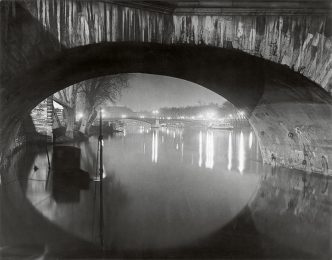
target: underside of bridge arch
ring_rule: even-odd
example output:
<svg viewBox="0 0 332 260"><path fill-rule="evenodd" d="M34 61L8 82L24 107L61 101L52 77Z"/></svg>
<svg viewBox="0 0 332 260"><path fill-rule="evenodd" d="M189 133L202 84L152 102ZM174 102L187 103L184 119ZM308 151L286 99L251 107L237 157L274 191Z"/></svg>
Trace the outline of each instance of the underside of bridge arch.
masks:
<svg viewBox="0 0 332 260"><path fill-rule="evenodd" d="M308 171L328 172L328 164L332 159L331 107L332 101L329 93L331 49L330 17L324 12L320 15L293 17L281 14L277 16L244 16L236 12L231 16L189 15L185 17L179 14L163 13L153 10L145 11L136 6L128 7L111 2L60 1L5 1L1 3L1 104L1 162L11 150L14 138L25 115L42 100L57 91L77 82L90 78L119 73L147 73L175 77L196 83L211 90L227 99L240 109L244 109L259 139L264 162L298 168ZM294 67L306 76L292 70L288 67ZM195 47L189 44L202 44ZM238 50L229 49L237 46ZM201 27L201 34L197 33ZM125 42L131 40L137 42Z"/></svg>
<svg viewBox="0 0 332 260"><path fill-rule="evenodd" d="M244 110L258 138L264 162L285 167L273 167L270 173L263 175L255 193L249 204L250 214L245 217L245 222L252 218L257 229L282 242L316 255L331 256L331 189L329 190L330 177L286 169L296 168L310 172L330 173L329 165L332 161L332 104L331 91L332 75L331 64L332 60L331 1L297 1L293 0L277 1L280 7L271 1L180 1L177 10L164 12L169 7L152 6L148 11L145 1L116 1L44 0L32 1L6 0L0 2L0 159L2 164L13 147L15 137L25 116L40 102L54 93L75 83L91 78L120 73L144 73L174 77L193 82L213 91L229 100L238 108ZM9 218L14 214L21 222L25 216L17 213L16 208ZM239 229L236 220L232 224L231 230ZM233 237L226 236L226 248ZM252 249L251 243L240 246ZM240 237L248 237L246 231ZM10 201L3 205L12 206ZM18 208L23 206L20 199ZM233 10L238 5L243 8ZM53 233L47 229L48 236Z"/></svg>
<svg viewBox="0 0 332 260"><path fill-rule="evenodd" d="M268 163L298 168L308 171L314 171L328 173L328 162L332 160L332 134L330 130L332 126L332 98L326 91L300 74L295 72L284 66L234 50L208 47L129 42L105 43L93 44L61 51L56 55L46 59L41 59L38 64L19 77L6 83L1 96L1 145L2 159L7 155L19 127L21 119L36 105L50 95L70 85L90 78L122 73L146 73L174 77L193 82L211 90L232 102L237 108L245 110L255 132L259 139L263 160Z"/></svg>

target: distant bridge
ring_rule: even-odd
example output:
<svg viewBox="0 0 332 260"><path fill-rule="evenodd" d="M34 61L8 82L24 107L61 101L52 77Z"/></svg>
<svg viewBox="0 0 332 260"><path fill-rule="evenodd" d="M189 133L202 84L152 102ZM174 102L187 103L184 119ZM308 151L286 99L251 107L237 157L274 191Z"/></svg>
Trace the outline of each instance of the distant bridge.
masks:
<svg viewBox="0 0 332 260"><path fill-rule="evenodd" d="M203 120L199 120L181 119L159 119L159 123L164 123L168 124L173 123L183 123L187 125L206 126L208 126L213 123L218 122L215 120L207 120L209 121ZM150 124L155 124L156 120L156 118L152 118L144 117L145 118L137 117L124 117L126 118L120 117L106 117L108 118L104 118L103 121L122 120L133 120L142 122L152 125Z"/></svg>

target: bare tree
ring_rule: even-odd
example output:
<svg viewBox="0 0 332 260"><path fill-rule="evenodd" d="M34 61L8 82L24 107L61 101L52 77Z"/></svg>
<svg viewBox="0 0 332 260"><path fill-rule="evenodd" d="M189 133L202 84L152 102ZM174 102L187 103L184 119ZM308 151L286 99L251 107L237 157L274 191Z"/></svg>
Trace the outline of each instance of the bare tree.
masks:
<svg viewBox="0 0 332 260"><path fill-rule="evenodd" d="M73 139L74 126L76 113L76 103L78 90L79 90L82 84L82 82L70 86L54 94L54 98L55 102L56 102L63 106L66 120L66 131L65 136L70 139Z"/></svg>
<svg viewBox="0 0 332 260"><path fill-rule="evenodd" d="M84 109L82 121L79 131L87 136L89 134L89 130L93 122L97 116L97 111L98 107L99 107L107 102L111 102L113 105L122 95L122 90L129 88L129 74L118 74L104 77L96 78L91 79L83 82L82 87L78 90L84 94Z"/></svg>

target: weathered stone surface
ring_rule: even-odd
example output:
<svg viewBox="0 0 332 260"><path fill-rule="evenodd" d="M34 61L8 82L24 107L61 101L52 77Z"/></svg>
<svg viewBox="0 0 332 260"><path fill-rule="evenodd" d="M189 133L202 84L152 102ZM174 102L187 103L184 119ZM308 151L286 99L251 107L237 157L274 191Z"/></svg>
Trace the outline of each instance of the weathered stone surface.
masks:
<svg viewBox="0 0 332 260"><path fill-rule="evenodd" d="M1 84L26 72L26 70L38 64L40 60L58 52L60 46L56 39L44 29L42 24L41 24L25 9L19 4L14 1L0 3L1 18L1 27L0 56L1 60L0 73ZM1 95L3 92L3 86L1 86Z"/></svg>
<svg viewBox="0 0 332 260"><path fill-rule="evenodd" d="M331 86L329 84L331 79L332 43L331 32L327 31L329 21L327 16L300 16L296 17L284 16L198 16L174 16L174 41L179 43L204 44L225 48L230 47L244 51L252 55L256 55L275 62L289 66L296 71L300 72L310 79L321 85L325 89L330 90Z"/></svg>
<svg viewBox="0 0 332 260"><path fill-rule="evenodd" d="M131 41L190 44L197 45L203 44L223 48L234 48L290 67L296 71L300 72L329 91L332 87L332 39L331 16L325 15L312 15L294 16L280 15L266 16L258 15L254 16L190 15L172 15L142 10L104 2L73 1L40 0L36 1L25 1L27 10L43 25L45 30L51 33L65 47L72 47L107 41Z"/></svg>
<svg viewBox="0 0 332 260"><path fill-rule="evenodd" d="M59 41L53 45L70 48L100 42L131 41L186 44L198 45L202 44L224 48L234 48L288 66L304 75L317 83L328 91L332 89L332 29L331 25L332 17L328 15L302 15L297 16L279 15L270 16L258 15L229 16L193 15L173 15L143 10L105 2L43 0L36 1L24 1L23 5L33 17L39 21L45 31L52 34L54 38ZM14 14L18 16L15 6L15 0L10 2L4 2L3 9L4 38L8 41L12 41L13 36L8 27L12 26ZM19 56L14 48L11 55L16 57L16 62L23 58L25 63L31 63L32 58L38 58L38 56L32 57L29 52L31 45L25 43L24 50ZM29 39L24 42L30 42L44 32L40 28L37 32L29 28L22 28L21 33L17 31L15 35L28 34ZM34 50L47 55L47 51L40 47ZM28 64L24 64L27 69Z"/></svg>

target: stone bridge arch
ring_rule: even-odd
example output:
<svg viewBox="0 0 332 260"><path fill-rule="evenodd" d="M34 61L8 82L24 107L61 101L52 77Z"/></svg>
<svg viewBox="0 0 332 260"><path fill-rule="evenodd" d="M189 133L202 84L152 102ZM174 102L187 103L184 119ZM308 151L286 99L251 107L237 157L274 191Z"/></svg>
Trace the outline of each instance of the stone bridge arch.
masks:
<svg viewBox="0 0 332 260"><path fill-rule="evenodd" d="M328 92L331 84L332 41L329 12L320 10L308 16L304 9L295 16L276 12L272 15L256 14L252 16L244 15L240 12L229 15L222 12L216 15L159 10L144 10L138 6L118 4L111 2L37 0L33 1L3 1L1 5L1 159L8 154L11 141L17 132L22 117L41 100L59 90L79 81L94 77L118 73L147 73L175 77L199 84L223 96L239 108L245 110L256 133L259 137L263 157L266 162L313 171L323 171L322 161L331 162L331 97Z"/></svg>
<svg viewBox="0 0 332 260"><path fill-rule="evenodd" d="M2 151L7 148L12 137L19 125L19 118L23 116L42 100L53 93L70 85L90 78L119 73L146 73L174 77L190 81L205 87L226 98L239 108L245 110L256 134L258 137L264 161L280 165L299 168L309 171L322 171L322 159L331 160L332 136L330 130L332 126L332 98L326 91L300 74L294 72L288 68L272 62L237 51L211 47L190 46L129 42L120 43L101 43L78 47L61 51L58 55L44 60L21 77L11 82L11 88L15 89L15 95L7 97L5 101L1 103L2 111L1 115L2 129Z"/></svg>
<svg viewBox="0 0 332 260"><path fill-rule="evenodd" d="M141 72L176 77L197 83L225 97L239 108L245 109L259 141L264 161L276 165L323 173L331 173L332 151L332 100L330 95L332 79L331 63L332 59L331 1L320 1L328 4L324 10L316 10L317 2L301 1L302 8L285 11L271 8L264 13L252 13L250 8L233 13L222 8L213 14L196 9L191 13L141 9L136 6L124 6L107 0L101 1L48 0L24 1L0 1L1 14L0 61L0 124L1 132L0 141L1 163L8 153L24 116L38 103L55 92L79 81L94 77L117 73ZM314 179L314 189L308 190L308 176L301 173L292 174L282 167L270 171L270 176L264 176L250 204L249 216L253 218L257 227L270 235L269 227L273 227L272 237L282 231L282 243L296 243L298 248L316 252L320 255L331 255L331 224L329 210L325 206L331 194L320 192L322 175ZM285 1L286 5L297 5L298 1ZM228 1L236 4L249 2ZM285 212L285 201L289 207ZM296 203L298 211L293 210ZM249 4L258 4L258 0ZM263 1L267 5L273 2ZM221 5L227 1L220 1Z"/></svg>
<svg viewBox="0 0 332 260"><path fill-rule="evenodd" d="M21 53L3 53L2 62L5 76L15 75L19 72L31 66L31 61L39 56L46 57L63 49L103 42L119 42L128 41L170 44L201 45L234 49L278 63L285 65L302 74L328 91L332 89L332 29L331 24L332 20L330 0L321 0L313 2L288 0L271 2L258 0L251 4L246 1L237 3L233 1L223 0L218 3L214 1L204 0L200 3L180 2L172 5L171 1L164 4L126 2L105 0L101 1L53 0L36 0L30 1L6 0L1 3L2 23L2 40L6 43L10 42L9 49L18 51L21 39L29 42ZM52 44L46 49L42 47L47 38L51 38ZM31 47L36 48L33 58L29 52ZM38 25L37 29L30 26L31 20ZM12 28L16 26L21 28Z"/></svg>

